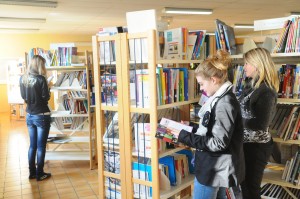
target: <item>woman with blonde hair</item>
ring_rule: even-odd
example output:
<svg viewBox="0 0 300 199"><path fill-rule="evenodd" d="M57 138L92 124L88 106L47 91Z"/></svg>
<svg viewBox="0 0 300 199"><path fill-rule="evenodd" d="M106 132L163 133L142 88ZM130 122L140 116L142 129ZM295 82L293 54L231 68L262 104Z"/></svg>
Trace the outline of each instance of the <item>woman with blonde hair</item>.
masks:
<svg viewBox="0 0 300 199"><path fill-rule="evenodd" d="M219 50L215 55L208 58L202 63L198 67L195 71L196 78L202 90L210 97L201 108L198 114L200 118L199 125L193 130L194 134L181 129L178 135L178 141L196 149L195 156L195 164L194 199L204 199L227 198L225 192L225 188L238 186L244 178L244 171L243 134L243 129L241 111L236 97L232 91L232 85L227 79L227 73L230 61L228 53Z"/></svg>
<svg viewBox="0 0 300 199"><path fill-rule="evenodd" d="M277 101L277 92L279 88L279 82L274 62L273 62L269 51L263 48L256 48L245 53L244 58L245 63L244 65L244 69L246 77L246 84L242 94L239 100L241 108L244 126L244 152L246 167L246 173L245 180L241 183L243 198L246 199L256 199L260 198L260 187L265 167L272 152L273 142L271 135L269 131L269 127L275 112Z"/></svg>
<svg viewBox="0 0 300 199"><path fill-rule="evenodd" d="M45 59L39 55L34 55L29 66L26 71L26 73L20 79L20 89L21 95L27 105L26 111L27 113L26 117L26 121L30 139L30 144L28 153L29 169L29 179L35 179L39 181L49 178L52 174L44 172L44 162L46 150L46 145L49 132L50 128L50 111L48 105L48 100L50 99L50 95L46 77ZM36 165L36 161L37 159L37 167Z"/></svg>

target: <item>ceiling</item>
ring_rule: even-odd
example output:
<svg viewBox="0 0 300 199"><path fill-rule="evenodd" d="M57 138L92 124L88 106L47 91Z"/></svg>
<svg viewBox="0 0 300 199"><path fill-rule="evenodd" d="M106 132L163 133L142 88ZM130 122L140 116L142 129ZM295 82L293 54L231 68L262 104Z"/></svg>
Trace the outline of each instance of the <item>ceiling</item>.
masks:
<svg viewBox="0 0 300 199"><path fill-rule="evenodd" d="M172 16L169 28L186 27L189 29L203 29L209 32L213 32L215 28L215 19L220 19L229 25L238 24L253 24L253 21L256 20L285 17L291 15L288 13L300 11L300 0L205 0L57 0L58 6L54 8L8 5L0 5L0 17L35 18L45 18L46 22L42 23L26 22L8 22L0 21L0 28L12 28L35 29L39 29L34 32L39 33L80 34L88 34L95 35L100 27L122 26L126 26L126 12L151 9L156 9L157 17L159 21L162 16ZM198 8L213 9L213 15L169 15L162 13L164 7ZM26 30L22 31L18 30L14 31L10 30L0 30L0 32L16 32L20 33L29 32L33 32ZM241 30L235 29L235 35L242 34Z"/></svg>

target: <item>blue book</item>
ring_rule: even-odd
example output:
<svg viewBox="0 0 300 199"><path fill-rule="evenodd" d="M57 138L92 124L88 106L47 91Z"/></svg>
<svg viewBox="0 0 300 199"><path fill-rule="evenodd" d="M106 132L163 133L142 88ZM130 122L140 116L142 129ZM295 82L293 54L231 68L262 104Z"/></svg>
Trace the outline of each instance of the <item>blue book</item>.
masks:
<svg viewBox="0 0 300 199"><path fill-rule="evenodd" d="M182 154L183 154L187 156L188 160L189 167L189 171L192 175L194 172L194 166L192 162L192 161L194 157L194 155L191 150L185 149L182 150L175 153Z"/></svg>
<svg viewBox="0 0 300 199"><path fill-rule="evenodd" d="M148 165L136 162L133 162L132 167L133 172L133 176L134 178L148 181L152 182L152 169L151 165ZM134 192L135 196L140 197L146 197L144 198L152 197L152 187L147 187L143 185L135 185L134 188ZM147 196L145 194L146 192ZM149 188L149 192L148 190Z"/></svg>
<svg viewBox="0 0 300 199"><path fill-rule="evenodd" d="M169 176L170 183L172 186L176 186L177 183L176 178L176 173L175 168L174 157L172 156L166 156L161 158L160 157L159 162L160 164L164 164L164 165L168 166Z"/></svg>

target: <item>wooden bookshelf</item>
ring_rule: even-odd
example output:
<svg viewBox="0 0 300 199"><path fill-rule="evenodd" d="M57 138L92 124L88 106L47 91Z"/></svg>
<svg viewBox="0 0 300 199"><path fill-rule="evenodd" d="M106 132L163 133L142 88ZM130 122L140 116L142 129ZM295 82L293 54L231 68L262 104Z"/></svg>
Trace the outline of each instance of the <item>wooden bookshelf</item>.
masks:
<svg viewBox="0 0 300 199"><path fill-rule="evenodd" d="M51 110L51 117L57 120L63 121L63 118L68 118L71 120L82 118L75 128L65 128L68 126L72 126L74 122L66 123L61 127L51 126L50 131L50 135L55 132L66 136L72 140L64 143L48 142L49 147L47 153L46 158L50 160L57 158L56 160L73 160L89 160L91 169L95 168L97 161L97 152L96 148L97 144L93 122L93 114L90 105L91 105L90 92L90 71L92 67L92 52L85 51L84 53L78 52L78 56L83 56L85 63L79 64L83 66L48 66L46 70L54 76L53 82L56 82L60 74L65 73L82 72L83 82L80 83L80 79L75 76L72 85L69 79L64 80L63 84L58 86L51 86L50 91L54 95L55 101L55 110ZM59 98L67 92L79 92L85 94L82 96L72 96L72 99L68 95L68 100L71 100L75 107L75 101L80 101L83 105L85 99L87 105L84 105L86 113L81 113L83 107L81 107L81 112L77 110L76 113L72 112L76 109L70 104L70 110L64 110L63 105L64 101ZM74 85L75 78L77 82ZM69 83L64 83L65 81L69 81Z"/></svg>
<svg viewBox="0 0 300 199"><path fill-rule="evenodd" d="M10 119L13 120L26 120L26 104L10 104Z"/></svg>
<svg viewBox="0 0 300 199"><path fill-rule="evenodd" d="M187 66L192 63L201 63L203 60L156 60L156 54L155 30L144 33L134 33L136 34L123 33L107 37L93 36L94 67L94 76L100 77L101 71L103 68L99 54L102 42L113 41L115 52L115 68L117 81L118 103L113 105L103 102L101 96L101 83L99 77L95 82L96 104L97 129L98 145L98 156L99 162L98 166L99 182L99 195L105 197L106 191L108 187L105 183L106 177L111 177L119 180L121 184L122 189L118 191L122 198L127 199L134 197L134 183L143 186L152 187L152 199L169 198L178 194L180 195L181 191L186 189L190 191L190 188L194 181L194 177L192 174L185 178L180 185L171 187L171 190L165 191L160 190L159 159L175 153L185 148L184 147L166 150L160 153L159 152L157 141L155 134L157 128L158 114L158 110L169 109L175 107L183 108L181 111L189 113L191 103L199 102L199 98L158 106L157 101L156 68L157 64L168 64L177 66L181 63L180 67ZM136 152L133 136L132 127L132 115L148 115L150 122L150 141L151 151L151 168L152 180L147 180L134 176L133 165L139 158L143 158L143 152ZM149 79L149 87L147 88L150 97L149 106L143 107L136 105L132 105L130 93L130 75L129 70L132 70L132 65L146 66L148 71ZM130 48L128 44L131 39L143 39L147 40L148 48L148 60L141 63L137 62L131 61L129 56ZM107 133L110 123L108 113L114 114L118 112L118 145L113 146L104 142L103 136ZM108 164L105 160L105 154L107 150L116 151L119 155L117 161L119 161L119 173L113 171L109 171L104 166ZM192 194L187 194L184 198L189 198ZM181 118L187 120L190 118Z"/></svg>

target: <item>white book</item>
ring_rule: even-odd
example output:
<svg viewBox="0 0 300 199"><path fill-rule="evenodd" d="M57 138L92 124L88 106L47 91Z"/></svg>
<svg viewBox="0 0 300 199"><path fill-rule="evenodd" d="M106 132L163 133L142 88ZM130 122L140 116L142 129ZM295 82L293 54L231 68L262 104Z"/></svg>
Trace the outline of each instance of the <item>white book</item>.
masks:
<svg viewBox="0 0 300 199"><path fill-rule="evenodd" d="M151 138L150 123L134 123L135 141L135 151L139 152L139 156L144 157L144 156L150 158L151 156Z"/></svg>
<svg viewBox="0 0 300 199"><path fill-rule="evenodd" d="M170 131L176 133L177 131L178 135L181 130L185 130L189 132L193 132L192 131L193 128L190 126L183 124L179 122L174 121L166 118L162 118L160 122L160 126L161 125L165 127L170 130Z"/></svg>

